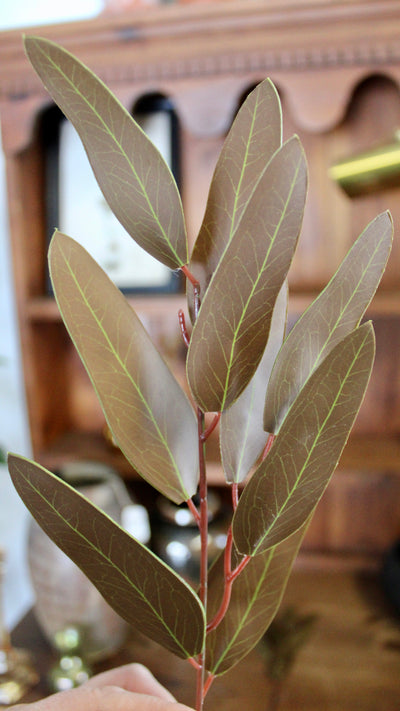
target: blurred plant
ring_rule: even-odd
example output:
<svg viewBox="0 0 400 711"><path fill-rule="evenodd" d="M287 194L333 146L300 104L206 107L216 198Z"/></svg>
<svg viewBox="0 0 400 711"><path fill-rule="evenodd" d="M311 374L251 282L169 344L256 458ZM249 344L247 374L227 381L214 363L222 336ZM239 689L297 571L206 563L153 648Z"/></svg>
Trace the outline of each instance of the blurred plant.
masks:
<svg viewBox="0 0 400 711"><path fill-rule="evenodd" d="M18 492L45 532L82 568L114 609L134 626L182 658L188 658L197 671L196 710L201 711L209 685L246 655L269 627L277 611L294 560L314 510L336 466L364 396L373 363L375 346L372 324L359 324L382 276L391 247L392 221L384 212L366 227L329 283L286 336L287 276L300 232L306 194L307 172L303 150L296 135L282 144L280 100L272 83L266 79L251 92L238 112L217 163L200 232L190 256L180 197L170 170L148 138L103 83L67 51L47 40L31 37L24 41L28 57L55 101L77 129L106 200L128 233L147 251L172 270L181 270L187 279L188 309L193 326L189 328L182 310L179 314L180 329L187 348L186 368L190 400L167 367L129 303L79 243L56 230L49 251L50 274L60 312L97 392L112 436L135 470L176 505L185 501L198 523L202 545L199 587L197 592L159 559L76 492L38 464L10 454L9 469ZM222 467L232 492L233 515L224 552L208 571L207 548L207 440L218 421ZM216 413L210 426L205 426L205 413ZM239 489L249 473L253 472L241 495ZM198 491L199 506L192 500Z"/></svg>
<svg viewBox="0 0 400 711"><path fill-rule="evenodd" d="M288 607L280 612L271 623L268 629L261 638L258 647L265 662L266 672L271 684L271 694L266 708L270 711L275 711L279 707L285 682L288 677L297 658L299 652L309 639L316 621L316 616L311 614L305 615L300 614L292 607Z"/></svg>

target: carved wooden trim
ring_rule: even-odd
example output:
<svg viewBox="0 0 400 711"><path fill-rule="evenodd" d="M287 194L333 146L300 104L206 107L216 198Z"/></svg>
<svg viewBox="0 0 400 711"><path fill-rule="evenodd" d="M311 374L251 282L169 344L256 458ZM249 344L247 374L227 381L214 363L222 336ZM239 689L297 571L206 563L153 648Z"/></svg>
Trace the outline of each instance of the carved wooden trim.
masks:
<svg viewBox="0 0 400 711"><path fill-rule="evenodd" d="M388 46L360 44L341 48L333 47L315 48L310 50L299 48L288 50L270 51L256 50L250 53L246 50L205 56L189 57L185 59L167 59L159 63L124 65L107 68L102 72L102 78L110 84L136 82L142 82L203 77L211 77L228 74L237 74L258 73L264 75L279 71L287 72L352 67L367 67L377 71L385 66L400 63L400 41L395 41Z"/></svg>
<svg viewBox="0 0 400 711"><path fill-rule="evenodd" d="M377 67L400 62L400 6L397 0L330 2L305 2L300 5L282 1L249 0L245 4L241 0L237 2L163 6L133 11L122 16L100 17L90 21L39 28L41 35L50 37L75 52L109 83L189 78L253 72L268 73L272 71L301 71L372 65ZM40 86L23 55L21 33L14 31L0 34L0 95L17 98L33 91L40 91Z"/></svg>
<svg viewBox="0 0 400 711"><path fill-rule="evenodd" d="M285 89L300 126L311 131L328 130L339 120L358 81L373 73L387 74L400 84L400 3L396 0L352 0L344 1L308 0L298 3L293 0L248 0L231 2L163 6L133 11L120 16L100 17L90 21L51 26L31 31L58 41L84 61L126 102L139 85L145 91L180 92L188 81L202 90L203 82L215 83L236 80L239 86L246 82L249 86L268 76ZM26 115L34 104L33 97L45 101L46 93L23 54L21 32L0 33L0 99L4 125L10 108L14 121L20 116L20 126L6 127L5 148L11 150L23 147L29 139L29 120ZM200 135L214 131L211 126L202 128L199 121L186 110L185 117L188 130ZM311 95L321 93L321 108ZM326 86L328 75L333 87ZM220 126L227 121L221 117Z"/></svg>

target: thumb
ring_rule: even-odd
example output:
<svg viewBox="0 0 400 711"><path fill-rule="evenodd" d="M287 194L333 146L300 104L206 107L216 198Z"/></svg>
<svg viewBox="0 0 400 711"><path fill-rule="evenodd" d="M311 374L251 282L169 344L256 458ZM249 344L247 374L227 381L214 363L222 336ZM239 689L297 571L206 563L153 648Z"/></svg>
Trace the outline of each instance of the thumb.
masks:
<svg viewBox="0 0 400 711"><path fill-rule="evenodd" d="M95 711L194 711L188 707L173 701L167 701L161 698L139 693L128 691L119 687L97 687L86 691L92 694L92 704L82 706L82 711L88 711L88 709ZM79 711L75 706L74 711Z"/></svg>
<svg viewBox="0 0 400 711"><path fill-rule="evenodd" d="M120 687L108 686L90 687L85 684L78 688L58 693L31 704L24 704L13 707L16 711L52 711L194 711L187 706L150 695L128 691Z"/></svg>

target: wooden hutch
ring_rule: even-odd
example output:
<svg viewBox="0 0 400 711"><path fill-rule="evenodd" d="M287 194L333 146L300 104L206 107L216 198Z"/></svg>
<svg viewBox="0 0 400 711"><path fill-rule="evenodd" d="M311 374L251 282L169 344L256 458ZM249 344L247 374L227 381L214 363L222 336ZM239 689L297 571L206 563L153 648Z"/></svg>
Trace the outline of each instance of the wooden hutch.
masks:
<svg viewBox="0 0 400 711"><path fill-rule="evenodd" d="M395 226L395 241L390 263L368 315L374 319L377 336L377 358L371 385L339 468L318 509L305 542L303 559L342 561L345 565L373 565L400 534L400 247L398 236L400 221L400 187L392 187L351 198L329 177L329 166L340 158L390 140L400 125L400 5L398 0L240 0L225 2L169 4L104 15L88 21L33 28L30 32L58 41L92 68L130 110L141 97L156 92L171 99L179 122L181 193L192 243L199 227L216 158L243 95L267 75L274 81L282 98L285 136L295 132L301 136L309 163L310 183L302 236L290 277L292 315L299 314L325 284L353 241L372 218L387 208L391 210ZM50 100L24 55L20 30L0 34L0 104L2 135L6 162L10 232L24 374L34 457L41 463L53 469L68 458L97 458L114 463L125 477L131 472L103 438L103 419L92 389L68 338L54 302L46 288L46 216L43 144L39 125ZM182 367L176 313L185 296L175 295L132 297L132 301L160 348ZM217 463L212 468L212 483L222 483Z"/></svg>

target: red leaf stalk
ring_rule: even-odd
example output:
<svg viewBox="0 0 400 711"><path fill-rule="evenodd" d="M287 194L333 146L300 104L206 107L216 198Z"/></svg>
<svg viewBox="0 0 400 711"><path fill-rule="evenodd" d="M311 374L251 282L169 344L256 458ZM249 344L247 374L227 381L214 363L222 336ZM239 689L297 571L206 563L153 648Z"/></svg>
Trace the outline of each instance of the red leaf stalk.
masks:
<svg viewBox="0 0 400 711"><path fill-rule="evenodd" d="M267 440L262 456L262 460L264 460L269 452L275 439L275 434L271 433L268 436Z"/></svg>
<svg viewBox="0 0 400 711"><path fill-rule="evenodd" d="M200 666L198 662L195 658L191 657L189 659L188 657L188 661L198 672L200 668Z"/></svg>
<svg viewBox="0 0 400 711"><path fill-rule="evenodd" d="M200 529L200 525L201 519L200 514L197 508L192 499L190 499L186 501L187 505L193 516L196 522Z"/></svg>
<svg viewBox="0 0 400 711"><path fill-rule="evenodd" d="M181 270L185 276L190 282L192 284L194 297L194 318L197 318L200 305L200 284L188 268L187 265L181 266Z"/></svg>
<svg viewBox="0 0 400 711"><path fill-rule="evenodd" d="M232 571L231 564L232 551L233 543L232 530L229 526L224 556L224 577L225 581L223 598L219 609L215 616L208 624L206 629L208 633L216 629L223 619L227 611L230 602L233 582L247 565L251 557L249 556L244 556L236 568Z"/></svg>
<svg viewBox="0 0 400 711"><path fill-rule="evenodd" d="M232 500L233 510L235 513L238 504L239 496L239 487L237 483L233 483L232 486Z"/></svg>
<svg viewBox="0 0 400 711"><path fill-rule="evenodd" d="M202 433L201 437L203 442L205 442L209 437L214 430L220 420L221 416L220 412L215 415L215 416L207 429Z"/></svg>
<svg viewBox="0 0 400 711"><path fill-rule="evenodd" d="M203 693L203 699L204 699L211 685L215 678L215 675L214 675L210 673L205 683Z"/></svg>
<svg viewBox="0 0 400 711"><path fill-rule="evenodd" d="M178 314L179 324L182 337L184 342L187 347L189 347L190 339L189 335L186 328L185 316L183 310L179 308Z"/></svg>

